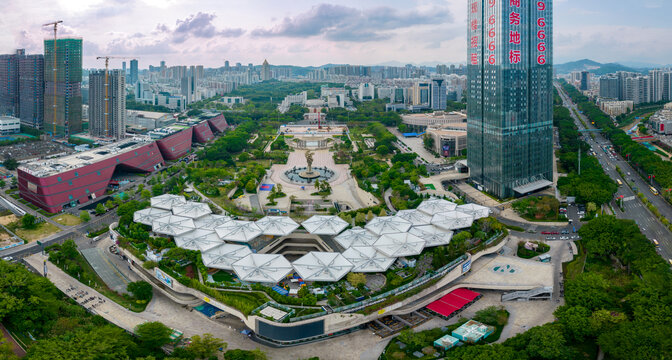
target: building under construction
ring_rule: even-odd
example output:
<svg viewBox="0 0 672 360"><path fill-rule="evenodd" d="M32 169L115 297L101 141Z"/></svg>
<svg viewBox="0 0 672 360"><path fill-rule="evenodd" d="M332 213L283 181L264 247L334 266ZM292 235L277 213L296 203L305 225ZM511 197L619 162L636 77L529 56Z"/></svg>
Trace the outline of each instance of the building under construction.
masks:
<svg viewBox="0 0 672 360"><path fill-rule="evenodd" d="M44 40L45 52L44 56L45 66L44 70L45 86L44 109L44 128L46 132L51 133L56 137L66 137L82 131L82 97L81 93L82 71L82 38L65 38L56 40L56 45L53 40Z"/></svg>
<svg viewBox="0 0 672 360"><path fill-rule="evenodd" d="M89 131L92 136L97 137L109 137L117 139L121 139L125 137L126 114L125 83L125 76L122 70L109 70L106 78L106 74L104 70L93 71L89 75ZM107 80L107 94L105 89Z"/></svg>

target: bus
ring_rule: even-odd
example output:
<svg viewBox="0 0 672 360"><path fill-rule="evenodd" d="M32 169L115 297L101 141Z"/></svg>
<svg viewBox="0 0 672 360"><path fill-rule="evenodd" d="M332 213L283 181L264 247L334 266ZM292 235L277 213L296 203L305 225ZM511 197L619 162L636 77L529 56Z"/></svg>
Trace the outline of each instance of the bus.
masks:
<svg viewBox="0 0 672 360"><path fill-rule="evenodd" d="M622 186L622 181L620 179L616 179L616 183L617 181L618 186Z"/></svg>
<svg viewBox="0 0 672 360"><path fill-rule="evenodd" d="M650 186L650 190L654 196L657 196L659 194L657 190L652 186Z"/></svg>

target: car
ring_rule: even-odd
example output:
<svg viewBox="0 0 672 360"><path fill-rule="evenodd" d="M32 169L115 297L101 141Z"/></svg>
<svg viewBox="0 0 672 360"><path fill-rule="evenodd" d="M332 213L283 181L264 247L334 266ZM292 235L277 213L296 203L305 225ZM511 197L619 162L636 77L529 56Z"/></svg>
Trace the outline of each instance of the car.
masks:
<svg viewBox="0 0 672 360"><path fill-rule="evenodd" d="M15 259L11 256L6 256L1 259L8 262L11 262Z"/></svg>
<svg viewBox="0 0 672 360"><path fill-rule="evenodd" d="M548 231L542 231L541 234L544 235L549 235L552 233Z"/></svg>
<svg viewBox="0 0 672 360"><path fill-rule="evenodd" d="M563 230L562 229L561 234L569 234L569 231L567 230Z"/></svg>
<svg viewBox="0 0 672 360"><path fill-rule="evenodd" d="M652 239L652 241L655 246L659 246L659 242L655 239Z"/></svg>
<svg viewBox="0 0 672 360"><path fill-rule="evenodd" d="M555 231L551 234L555 235L559 235L560 233L557 231Z"/></svg>
<svg viewBox="0 0 672 360"><path fill-rule="evenodd" d="M668 259L669 262L672 266L672 259Z"/></svg>

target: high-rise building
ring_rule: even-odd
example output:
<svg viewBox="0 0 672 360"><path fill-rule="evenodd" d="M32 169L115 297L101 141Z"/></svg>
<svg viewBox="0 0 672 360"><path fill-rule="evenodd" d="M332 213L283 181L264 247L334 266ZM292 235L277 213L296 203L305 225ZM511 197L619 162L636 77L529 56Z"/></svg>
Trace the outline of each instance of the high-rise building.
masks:
<svg viewBox="0 0 672 360"><path fill-rule="evenodd" d="M526 194L553 184L552 103L552 77L553 41L552 0L526 1L513 0L505 1L475 0L469 1L468 12L468 161L471 179L484 190L496 196L503 198Z"/></svg>
<svg viewBox="0 0 672 360"><path fill-rule="evenodd" d="M82 131L82 96L81 92L82 70L82 38L63 38L57 40L55 45L53 40L44 40L45 52L44 56L45 66L44 72L45 84L44 115L44 129L56 137L67 137Z"/></svg>
<svg viewBox="0 0 672 360"><path fill-rule="evenodd" d="M138 82L138 59L134 59L130 61L130 72L129 79L131 84L134 84Z"/></svg>
<svg viewBox="0 0 672 360"><path fill-rule="evenodd" d="M649 88L650 102L659 102L663 100L664 96L664 74L669 71L659 69L649 70Z"/></svg>
<svg viewBox="0 0 672 360"><path fill-rule="evenodd" d="M619 82L618 78L612 77L601 77L599 83L599 93L601 98L614 99L619 99Z"/></svg>
<svg viewBox="0 0 672 360"><path fill-rule="evenodd" d="M225 60L224 69L224 71L229 72L230 70L230 62L227 60Z"/></svg>
<svg viewBox="0 0 672 360"><path fill-rule="evenodd" d="M431 80L431 98L430 105L431 109L436 110L445 110L447 106L447 89L446 80L439 78Z"/></svg>
<svg viewBox="0 0 672 360"><path fill-rule="evenodd" d="M187 105L192 103L193 101L195 86L195 79L192 74L188 74L181 79L181 93L186 99Z"/></svg>
<svg viewBox="0 0 672 360"><path fill-rule="evenodd" d="M25 52L23 49L19 49L13 54L0 55L0 115L9 115L18 117L20 115L19 100L19 60L25 56Z"/></svg>
<svg viewBox="0 0 672 360"><path fill-rule="evenodd" d="M44 94L45 90L44 73L44 56L41 54L23 56L19 61L19 71L20 119L22 124L37 129L43 129L44 113Z"/></svg>
<svg viewBox="0 0 672 360"><path fill-rule="evenodd" d="M590 73L587 71L581 71L580 74L579 85L580 83L579 89L583 91L591 89L590 88Z"/></svg>
<svg viewBox="0 0 672 360"><path fill-rule="evenodd" d="M262 67L261 80L264 81L271 80L271 73L270 66L267 60L264 60Z"/></svg>
<svg viewBox="0 0 672 360"><path fill-rule="evenodd" d="M108 71L107 78L104 70L99 70L89 73L89 131L92 136L99 137L108 137L118 139L123 139L125 135L126 115L125 80L125 76L122 70L112 70Z"/></svg>

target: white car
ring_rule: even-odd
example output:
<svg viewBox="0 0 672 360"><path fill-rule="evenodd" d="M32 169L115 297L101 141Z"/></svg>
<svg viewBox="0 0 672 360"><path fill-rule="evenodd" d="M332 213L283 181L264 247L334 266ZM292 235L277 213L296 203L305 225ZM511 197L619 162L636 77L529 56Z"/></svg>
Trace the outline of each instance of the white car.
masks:
<svg viewBox="0 0 672 360"><path fill-rule="evenodd" d="M2 260L10 262L14 260L15 259L11 256L6 256L2 258Z"/></svg>

